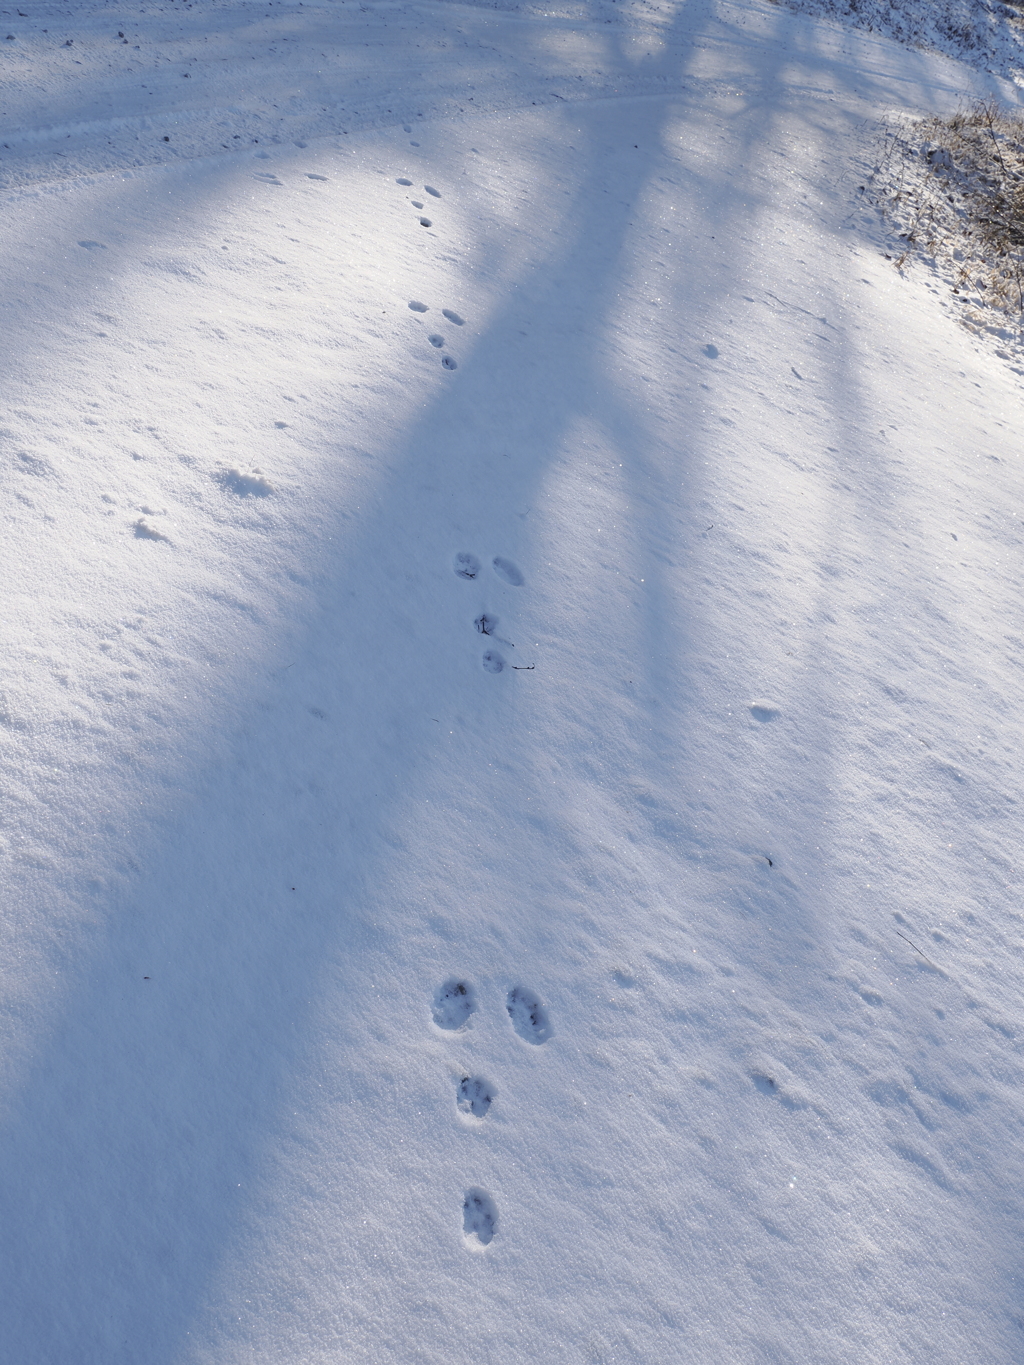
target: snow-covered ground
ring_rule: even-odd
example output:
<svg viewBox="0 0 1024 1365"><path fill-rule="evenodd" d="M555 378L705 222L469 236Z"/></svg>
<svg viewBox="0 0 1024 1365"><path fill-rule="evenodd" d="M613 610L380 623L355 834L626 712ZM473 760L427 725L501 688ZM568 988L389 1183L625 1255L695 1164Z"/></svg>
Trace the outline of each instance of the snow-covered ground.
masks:
<svg viewBox="0 0 1024 1365"><path fill-rule="evenodd" d="M56 7L3 12L1 373L3 883L0 1202L2 1358L23 1365L293 1365L297 1362L912 1362L1010 1365L1024 1357L1024 1107L1020 773L1022 469L1020 375L958 321L941 283L887 262L885 232L861 192L879 117L950 110L974 95L1017 98L1009 82L943 56L757 0L488 8L437 2Z"/></svg>

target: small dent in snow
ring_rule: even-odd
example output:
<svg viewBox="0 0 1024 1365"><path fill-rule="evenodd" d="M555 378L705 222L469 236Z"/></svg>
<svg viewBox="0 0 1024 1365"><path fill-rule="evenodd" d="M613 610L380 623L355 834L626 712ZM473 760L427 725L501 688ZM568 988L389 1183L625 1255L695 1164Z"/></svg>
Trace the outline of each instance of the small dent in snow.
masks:
<svg viewBox="0 0 1024 1365"><path fill-rule="evenodd" d="M88 250L103 249L107 249L105 244L92 240L82 240L77 243L81 247Z"/></svg>
<svg viewBox="0 0 1024 1365"><path fill-rule="evenodd" d="M442 363L443 367L449 370L455 370L457 367L457 362L450 356L447 355L442 358Z"/></svg>
<svg viewBox="0 0 1024 1365"><path fill-rule="evenodd" d="M19 452L18 458L22 472L38 477L46 478L55 477L56 472L52 465L43 458L31 454L27 452Z"/></svg>
<svg viewBox="0 0 1024 1365"><path fill-rule="evenodd" d="M482 666L486 672L497 674L501 672L505 666L505 661L502 655L497 651L493 650L489 650L484 653L482 660Z"/></svg>
<svg viewBox="0 0 1024 1365"><path fill-rule="evenodd" d="M432 220L422 216L419 220L420 225L426 228L430 228L432 225Z"/></svg>
<svg viewBox="0 0 1024 1365"><path fill-rule="evenodd" d="M245 472L232 468L215 477L225 488L239 496L251 496L266 497L274 492L273 486L258 468Z"/></svg>
<svg viewBox="0 0 1024 1365"><path fill-rule="evenodd" d="M441 198L441 193L437 189L426 184L424 187L425 192L434 197Z"/></svg>
<svg viewBox="0 0 1024 1365"><path fill-rule="evenodd" d="M524 582L523 576L519 569L512 561L496 555L491 562L495 572L503 581L513 586L522 586Z"/></svg>
<svg viewBox="0 0 1024 1365"><path fill-rule="evenodd" d="M419 210L423 210L424 206L423 202L419 201L411 201L413 207Z"/></svg>
<svg viewBox="0 0 1024 1365"><path fill-rule="evenodd" d="M410 310L419 313L424 313L428 311L428 306L422 302L414 300L409 302L408 306Z"/></svg>
<svg viewBox="0 0 1024 1365"><path fill-rule="evenodd" d="M474 626L478 633L489 636L493 634L498 624L498 618L484 613L474 620Z"/></svg>
<svg viewBox="0 0 1024 1365"><path fill-rule="evenodd" d="M458 1087L457 1096L458 1107L461 1112L479 1119L484 1119L495 1096L494 1088L481 1078L466 1076L462 1077Z"/></svg>
<svg viewBox="0 0 1024 1365"><path fill-rule="evenodd" d="M749 710L752 718L762 723L768 723L778 718L782 712L768 701L758 700L750 703Z"/></svg>
<svg viewBox="0 0 1024 1365"><path fill-rule="evenodd" d="M433 1018L437 1026L448 1031L454 1031L464 1026L473 1012L477 1009L474 992L469 984L459 979L451 978L436 991L433 1009Z"/></svg>
<svg viewBox="0 0 1024 1365"><path fill-rule="evenodd" d="M464 319L454 311L449 309L443 309L442 314L446 319L450 321L455 325L460 326L464 326Z"/></svg>
<svg viewBox="0 0 1024 1365"><path fill-rule="evenodd" d="M444 337L438 334L431 334L428 339L431 345L437 348L444 346Z"/></svg>
<svg viewBox="0 0 1024 1365"><path fill-rule="evenodd" d="M327 182L328 177L319 174L311 173L306 173L307 177L308 178L315 181L320 181Z"/></svg>
<svg viewBox="0 0 1024 1365"><path fill-rule="evenodd" d="M524 1041L534 1045L540 1045L547 1042L552 1035L552 1030L548 1014L538 997L529 989L519 986L509 991L506 1008L515 1030Z"/></svg>
<svg viewBox="0 0 1024 1365"><path fill-rule="evenodd" d="M407 187L411 186L413 182L407 178L401 177L397 179L396 183L402 186L406 186Z"/></svg>
<svg viewBox="0 0 1024 1365"><path fill-rule="evenodd" d="M717 359L721 353L715 345L708 343L703 348L703 353L711 359Z"/></svg>
<svg viewBox="0 0 1024 1365"><path fill-rule="evenodd" d="M498 1217L495 1203L487 1192L479 1188L472 1188L465 1193L463 1208L463 1224L466 1242L474 1250L481 1250L491 1242L496 1233Z"/></svg>
<svg viewBox="0 0 1024 1365"><path fill-rule="evenodd" d="M777 1098L784 1107L791 1110L801 1110L807 1108L809 1103L807 1099L789 1089L784 1089L778 1080L766 1070L754 1070L749 1073L755 1086L761 1094Z"/></svg>
<svg viewBox="0 0 1024 1365"><path fill-rule="evenodd" d="M468 580L476 579L480 571L480 562L474 555L468 552L458 552L455 557L453 567L454 573L461 578Z"/></svg>
<svg viewBox="0 0 1024 1365"><path fill-rule="evenodd" d="M134 524L134 531L136 538L141 538L156 541L169 541L169 537L150 524L145 517L140 517Z"/></svg>

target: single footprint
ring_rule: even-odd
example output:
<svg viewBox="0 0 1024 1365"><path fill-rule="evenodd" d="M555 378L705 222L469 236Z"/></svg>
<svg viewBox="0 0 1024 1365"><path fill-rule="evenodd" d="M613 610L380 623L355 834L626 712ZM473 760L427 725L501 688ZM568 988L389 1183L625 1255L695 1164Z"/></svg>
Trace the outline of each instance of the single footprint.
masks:
<svg viewBox="0 0 1024 1365"><path fill-rule="evenodd" d="M419 313L424 313L428 311L428 306L422 302L414 300L409 302L408 306L410 310Z"/></svg>
<svg viewBox="0 0 1024 1365"><path fill-rule="evenodd" d="M311 173L306 173L308 179L327 182L328 177L319 174Z"/></svg>
<svg viewBox="0 0 1024 1365"><path fill-rule="evenodd" d="M444 344L444 337L438 334L431 334L428 338L430 344L436 348L441 348Z"/></svg>
<svg viewBox="0 0 1024 1365"><path fill-rule="evenodd" d="M536 995L528 989L520 986L509 991L507 998L507 1011L517 1034L525 1041L534 1045L540 1045L548 1041L552 1034L552 1030L547 1012Z"/></svg>
<svg viewBox="0 0 1024 1365"><path fill-rule="evenodd" d="M432 225L432 220L422 216L419 220L420 225L426 228L430 228Z"/></svg>
<svg viewBox="0 0 1024 1365"><path fill-rule="evenodd" d="M482 660L482 665L485 671L496 674L501 672L505 666L505 661L502 655L496 650L489 650L484 653Z"/></svg>
<svg viewBox="0 0 1024 1365"><path fill-rule="evenodd" d="M464 319L454 311L449 309L444 309L441 314L455 325L460 326L464 325Z"/></svg>
<svg viewBox="0 0 1024 1365"><path fill-rule="evenodd" d="M768 723L778 718L781 712L768 701L756 701L751 703L748 709L753 719L763 723Z"/></svg>
<svg viewBox="0 0 1024 1365"><path fill-rule="evenodd" d="M500 556L495 556L492 561L493 568L496 574L507 583L513 586L522 586L524 582L523 575L513 562Z"/></svg>
<svg viewBox="0 0 1024 1365"><path fill-rule="evenodd" d="M479 1188L471 1188L465 1193L463 1207L463 1224L465 1237L468 1245L475 1250L481 1250L493 1240L497 1230L498 1215L495 1203L487 1192Z"/></svg>
<svg viewBox="0 0 1024 1365"><path fill-rule="evenodd" d="M456 576L468 580L476 579L480 571L480 562L474 555L468 552L460 552L455 555L453 567Z"/></svg>
<svg viewBox="0 0 1024 1365"><path fill-rule="evenodd" d="M493 635L498 625L498 618L484 613L474 620L474 625L478 633L489 636Z"/></svg>
<svg viewBox="0 0 1024 1365"><path fill-rule="evenodd" d="M443 367L449 370L453 370L457 369L457 362L451 356L445 355L442 359L442 363Z"/></svg>
<svg viewBox="0 0 1024 1365"><path fill-rule="evenodd" d="M454 1031L464 1026L477 1007L472 987L468 983L453 977L439 987L435 994L433 1009L433 1018L438 1027L448 1031Z"/></svg>
<svg viewBox="0 0 1024 1365"><path fill-rule="evenodd" d="M425 192L434 197L441 198L441 194L437 189L429 185L425 185L424 188Z"/></svg>
<svg viewBox="0 0 1024 1365"><path fill-rule="evenodd" d="M484 1119L496 1094L494 1087L480 1077L462 1076L457 1092L457 1101L459 1110L478 1119Z"/></svg>
<svg viewBox="0 0 1024 1365"><path fill-rule="evenodd" d="M402 186L411 186L413 182L410 179L402 177L397 179L396 183Z"/></svg>
<svg viewBox="0 0 1024 1365"><path fill-rule="evenodd" d="M424 206L423 202L419 201L411 201L413 207L419 210L423 210Z"/></svg>

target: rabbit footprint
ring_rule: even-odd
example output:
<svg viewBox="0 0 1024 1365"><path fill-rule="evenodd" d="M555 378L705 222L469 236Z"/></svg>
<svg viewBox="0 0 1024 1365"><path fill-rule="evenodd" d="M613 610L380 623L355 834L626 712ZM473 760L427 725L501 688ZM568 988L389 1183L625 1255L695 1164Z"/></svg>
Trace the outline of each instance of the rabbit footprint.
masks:
<svg viewBox="0 0 1024 1365"><path fill-rule="evenodd" d="M438 1027L448 1031L452 1031L462 1028L477 1008L475 997L472 987L465 981L452 977L439 987L435 995L433 1010L433 1020Z"/></svg>
<svg viewBox="0 0 1024 1365"><path fill-rule="evenodd" d="M533 1045L545 1044L553 1034L548 1013L535 993L524 987L518 986L509 991L506 1008L514 1028L518 1035L526 1042Z"/></svg>

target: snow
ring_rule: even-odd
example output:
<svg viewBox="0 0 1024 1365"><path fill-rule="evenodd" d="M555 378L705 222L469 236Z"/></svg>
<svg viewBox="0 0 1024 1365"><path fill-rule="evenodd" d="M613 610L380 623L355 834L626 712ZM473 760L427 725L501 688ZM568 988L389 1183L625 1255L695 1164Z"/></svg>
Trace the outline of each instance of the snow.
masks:
<svg viewBox="0 0 1024 1365"><path fill-rule="evenodd" d="M2 1208L4 1357L21 1362L761 1362L1017 1362L1023 1157L1020 836L1021 531L1020 375L964 327L941 282L886 261L886 228L859 194L880 118L945 112L978 95L1016 99L1013 83L945 55L758 0L498 9L442 3L252 5L205 0L188 7L5 10L3 175L3 671Z"/></svg>

